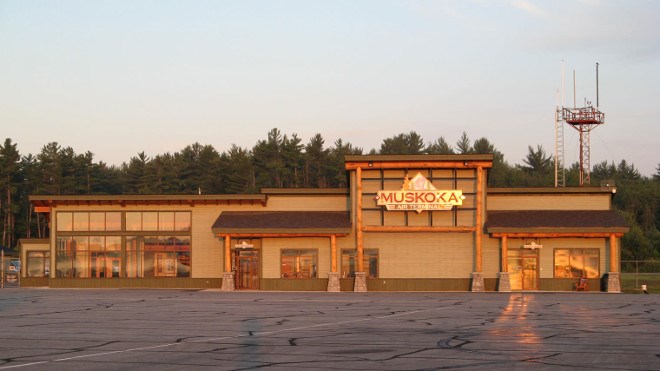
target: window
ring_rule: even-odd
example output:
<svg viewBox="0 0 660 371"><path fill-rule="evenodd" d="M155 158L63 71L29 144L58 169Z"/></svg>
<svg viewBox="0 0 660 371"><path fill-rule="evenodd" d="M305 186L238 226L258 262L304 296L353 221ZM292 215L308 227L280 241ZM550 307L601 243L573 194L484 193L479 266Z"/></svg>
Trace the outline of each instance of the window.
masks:
<svg viewBox="0 0 660 371"><path fill-rule="evenodd" d="M74 212L73 215L73 230L76 231L88 231L89 229L89 213L85 212Z"/></svg>
<svg viewBox="0 0 660 371"><path fill-rule="evenodd" d="M555 272L554 274L556 278L578 278L584 275L588 278L600 278L599 267L599 249L554 249L554 256Z"/></svg>
<svg viewBox="0 0 660 371"><path fill-rule="evenodd" d="M70 212L58 212L56 217L57 223L57 230L60 231L72 231L73 229L73 214Z"/></svg>
<svg viewBox="0 0 660 371"><path fill-rule="evenodd" d="M49 277L50 271L50 252L30 251L27 254L27 277Z"/></svg>
<svg viewBox="0 0 660 371"><path fill-rule="evenodd" d="M58 237L56 241L56 277L73 277L80 278L89 277L88 263L89 251L89 237L85 236L77 236L75 237Z"/></svg>
<svg viewBox="0 0 660 371"><path fill-rule="evenodd" d="M126 212L126 230L129 231L190 231L191 225L191 212L154 212Z"/></svg>
<svg viewBox="0 0 660 371"><path fill-rule="evenodd" d="M309 249L284 249L281 254L281 278L317 278L317 267L318 251Z"/></svg>
<svg viewBox="0 0 660 371"><path fill-rule="evenodd" d="M57 212L57 231L63 232L78 231L121 231L121 212Z"/></svg>
<svg viewBox="0 0 660 371"><path fill-rule="evenodd" d="M100 211L88 212L57 212L57 228L55 264L55 276L72 278L157 277L191 277L191 211L146 211L108 212Z"/></svg>
<svg viewBox="0 0 660 371"><path fill-rule="evenodd" d="M357 251L353 249L342 250L342 256L341 265L342 277L347 278L347 277L354 278L357 267L356 261ZM367 275L367 278L378 278L378 249L364 249L363 254L363 261L364 269Z"/></svg>
<svg viewBox="0 0 660 371"><path fill-rule="evenodd" d="M187 236L174 236L170 237L160 236L134 236L126 238L126 265L127 277L190 277L191 273L191 257L190 238Z"/></svg>

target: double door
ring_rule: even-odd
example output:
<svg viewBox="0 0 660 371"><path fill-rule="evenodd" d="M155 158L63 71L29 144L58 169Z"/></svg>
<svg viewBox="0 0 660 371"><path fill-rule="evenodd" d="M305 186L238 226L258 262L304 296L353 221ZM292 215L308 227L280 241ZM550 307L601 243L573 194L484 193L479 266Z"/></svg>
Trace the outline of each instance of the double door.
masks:
<svg viewBox="0 0 660 371"><path fill-rule="evenodd" d="M234 265L236 274L235 281L236 289L257 290L259 289L259 254L258 250L236 250L234 255L235 257Z"/></svg>
<svg viewBox="0 0 660 371"><path fill-rule="evenodd" d="M537 251L524 251L510 251L508 258L508 268L512 290L539 290L539 259Z"/></svg>

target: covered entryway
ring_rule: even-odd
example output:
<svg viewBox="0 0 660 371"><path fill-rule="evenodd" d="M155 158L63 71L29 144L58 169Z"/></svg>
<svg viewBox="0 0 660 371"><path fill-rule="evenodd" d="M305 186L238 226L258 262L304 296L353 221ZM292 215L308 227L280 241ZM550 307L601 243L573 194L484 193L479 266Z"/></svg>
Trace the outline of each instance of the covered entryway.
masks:
<svg viewBox="0 0 660 371"><path fill-rule="evenodd" d="M259 258L259 250L246 250L236 249L234 252L234 266L236 274L235 281L236 289L241 290L258 290L259 288L260 269Z"/></svg>
<svg viewBox="0 0 660 371"><path fill-rule="evenodd" d="M264 238L275 239L321 237L328 238L331 255L327 286L329 291L339 291L339 274L337 270L337 250L336 237L349 235L352 227L349 213L344 211L289 211L255 212L223 211L212 227L213 233L223 239L224 251L224 266L222 290L231 291L238 289L263 289L268 286L262 280L299 280L304 284L297 286L301 288L307 284L303 280L319 280L326 277L317 277L318 262L314 259L309 260L307 255L297 256L294 260L295 264L290 266L289 261L290 256L281 253L279 262L271 260L265 262L279 266L279 272L263 267L260 259L262 247L254 248L251 240L259 241ZM262 268L265 275L270 272L270 277L262 277ZM307 249L295 249L298 253Z"/></svg>
<svg viewBox="0 0 660 371"><path fill-rule="evenodd" d="M629 229L623 217L614 210L499 210L488 212L485 228L492 237L501 239L501 254L502 270L499 274L498 291L523 290L561 290L572 289L580 275L573 276L572 272L584 273L584 263L581 269L571 268L572 264L580 265L577 258L575 262L566 257L570 247L554 248L550 257L554 259L550 272L547 271L540 285L539 274L539 259L538 250L543 246L538 243L524 244L520 250L509 249L509 239L514 238L519 240L560 239L578 238L583 239L596 239L590 249L574 249L578 257L585 254L583 250L596 250L590 256L594 257L595 277L586 276L596 281L604 276L597 274L603 258L607 263L607 292L620 292L619 258L620 252L618 241ZM597 253L600 251L599 244L603 245L602 254ZM604 249L608 240L610 248ZM565 260L562 264L559 258L563 256ZM549 262L543 261L544 266ZM568 277L564 272L569 272ZM544 259L550 258L546 255Z"/></svg>

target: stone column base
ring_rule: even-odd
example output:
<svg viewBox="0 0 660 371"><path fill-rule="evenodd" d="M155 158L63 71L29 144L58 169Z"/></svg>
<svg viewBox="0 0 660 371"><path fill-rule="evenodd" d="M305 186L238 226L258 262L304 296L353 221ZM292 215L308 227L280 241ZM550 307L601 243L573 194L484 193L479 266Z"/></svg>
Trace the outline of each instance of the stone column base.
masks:
<svg viewBox="0 0 660 371"><path fill-rule="evenodd" d="M618 272L610 272L608 273L607 286L607 292L611 292L620 293L621 291L620 277L620 273Z"/></svg>
<svg viewBox="0 0 660 371"><path fill-rule="evenodd" d="M482 272L473 272L472 275L471 291L474 292L483 292L485 291L484 287L483 274Z"/></svg>
<svg viewBox="0 0 660 371"><path fill-rule="evenodd" d="M331 272L329 273L328 274L328 282L327 291L330 292L340 292L340 288L339 273L337 272Z"/></svg>
<svg viewBox="0 0 660 371"><path fill-rule="evenodd" d="M356 272L355 275L354 292L367 292L366 276L366 272Z"/></svg>
<svg viewBox="0 0 660 371"><path fill-rule="evenodd" d="M511 292L510 277L508 272L499 272L498 275L498 282L497 291L502 292Z"/></svg>
<svg viewBox="0 0 660 371"><path fill-rule="evenodd" d="M235 287L234 272L223 272L222 283L221 291L235 291Z"/></svg>

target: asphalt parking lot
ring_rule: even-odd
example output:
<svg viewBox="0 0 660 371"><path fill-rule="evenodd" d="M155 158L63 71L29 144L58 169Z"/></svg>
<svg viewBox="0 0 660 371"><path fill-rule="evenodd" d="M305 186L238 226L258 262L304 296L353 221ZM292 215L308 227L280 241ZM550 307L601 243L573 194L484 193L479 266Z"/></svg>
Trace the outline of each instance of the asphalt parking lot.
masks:
<svg viewBox="0 0 660 371"><path fill-rule="evenodd" d="M658 295L567 293L340 293L299 292L223 292L211 290L123 290L1 289L0 294L0 328L3 333L0 345L0 369L51 370L115 370L119 369L162 370L200 369L235 370L266 368L275 369L373 370L466 369L549 369L660 370L660 316L658 312Z"/></svg>

